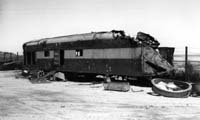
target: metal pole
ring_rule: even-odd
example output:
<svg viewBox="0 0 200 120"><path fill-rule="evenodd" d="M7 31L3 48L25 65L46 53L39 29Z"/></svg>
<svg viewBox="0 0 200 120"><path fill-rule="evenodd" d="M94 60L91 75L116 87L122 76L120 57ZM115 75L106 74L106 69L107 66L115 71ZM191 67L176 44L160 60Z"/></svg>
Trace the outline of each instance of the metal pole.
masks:
<svg viewBox="0 0 200 120"><path fill-rule="evenodd" d="M17 54L17 62L19 58L18 59L19 55L18 57L18 51Z"/></svg>
<svg viewBox="0 0 200 120"><path fill-rule="evenodd" d="M6 60L6 53L4 51L4 63Z"/></svg>
<svg viewBox="0 0 200 120"><path fill-rule="evenodd" d="M185 50L185 81L188 81L188 47L186 45Z"/></svg>
<svg viewBox="0 0 200 120"><path fill-rule="evenodd" d="M12 53L10 53L10 61L12 61Z"/></svg>

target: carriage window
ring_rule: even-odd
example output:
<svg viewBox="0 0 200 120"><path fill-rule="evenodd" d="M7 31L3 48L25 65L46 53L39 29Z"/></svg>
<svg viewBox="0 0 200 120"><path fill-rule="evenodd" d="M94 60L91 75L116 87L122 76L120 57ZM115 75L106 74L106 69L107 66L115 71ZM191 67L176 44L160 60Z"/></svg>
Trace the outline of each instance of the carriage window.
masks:
<svg viewBox="0 0 200 120"><path fill-rule="evenodd" d="M77 57L82 56L83 56L83 50L81 49L76 50L76 53L75 53Z"/></svg>
<svg viewBox="0 0 200 120"><path fill-rule="evenodd" d="M49 57L50 55L49 51L44 51L44 55L45 57Z"/></svg>

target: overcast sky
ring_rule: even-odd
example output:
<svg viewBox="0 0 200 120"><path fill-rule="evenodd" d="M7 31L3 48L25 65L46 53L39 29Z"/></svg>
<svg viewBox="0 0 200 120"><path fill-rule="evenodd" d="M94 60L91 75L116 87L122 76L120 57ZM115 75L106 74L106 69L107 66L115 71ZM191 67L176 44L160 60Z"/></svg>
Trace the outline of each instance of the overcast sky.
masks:
<svg viewBox="0 0 200 120"><path fill-rule="evenodd" d="M85 33L93 31L109 31L115 29L125 30L126 33L132 36L136 35L139 30L150 34L160 41L161 46L173 46L177 48L176 53L184 53L183 48L187 45L192 53L200 53L200 1L198 0L0 0L0 51L18 52L22 53L22 44L27 41L49 37L81 33Z"/></svg>

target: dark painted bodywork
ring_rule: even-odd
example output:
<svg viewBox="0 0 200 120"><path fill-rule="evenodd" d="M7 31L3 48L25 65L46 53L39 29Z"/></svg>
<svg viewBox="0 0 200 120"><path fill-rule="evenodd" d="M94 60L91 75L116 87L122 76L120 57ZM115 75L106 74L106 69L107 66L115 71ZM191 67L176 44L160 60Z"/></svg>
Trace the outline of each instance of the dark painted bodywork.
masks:
<svg viewBox="0 0 200 120"><path fill-rule="evenodd" d="M116 37L118 38L109 39L105 39L85 40L67 41L55 43L47 43L45 42L49 40L48 38L44 39L42 39L43 42L39 41L41 40L35 41L39 43L37 44L28 46L26 42L23 46L24 52L24 65L32 69L41 69L47 71L55 70L60 71L67 72L84 73L103 74L114 75L131 76L135 77L154 76L159 72L155 68L148 64L144 56L145 51L144 53L143 51L146 47L142 45L137 43L133 38L127 37ZM73 59L66 59L66 57L61 65L60 51L62 50L91 49L106 49L110 48L140 48L140 50L137 54L138 57L123 59L119 58L109 59L101 59L103 58L95 59L91 58L85 59L79 58ZM51 59L38 59L34 57L36 51L45 51L48 50L53 50L54 52L54 57ZM59 39L58 37L55 39ZM53 39L55 38L50 38ZM154 48L149 48L152 49Z"/></svg>

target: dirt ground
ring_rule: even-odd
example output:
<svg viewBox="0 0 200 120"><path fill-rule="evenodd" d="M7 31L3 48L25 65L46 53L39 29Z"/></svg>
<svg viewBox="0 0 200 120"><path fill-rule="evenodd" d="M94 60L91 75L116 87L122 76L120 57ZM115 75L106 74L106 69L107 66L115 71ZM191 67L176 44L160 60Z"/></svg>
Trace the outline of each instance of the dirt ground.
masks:
<svg viewBox="0 0 200 120"><path fill-rule="evenodd" d="M126 92L104 91L102 84L92 84L92 82L56 82L37 84L32 84L29 80L21 78L15 78L16 74L19 74L20 71L0 71L0 120L189 120L196 120L200 119L200 98L191 97L187 98L170 98L159 96L153 96L148 94L148 92L151 92L151 88L143 87L131 86L132 91Z"/></svg>

